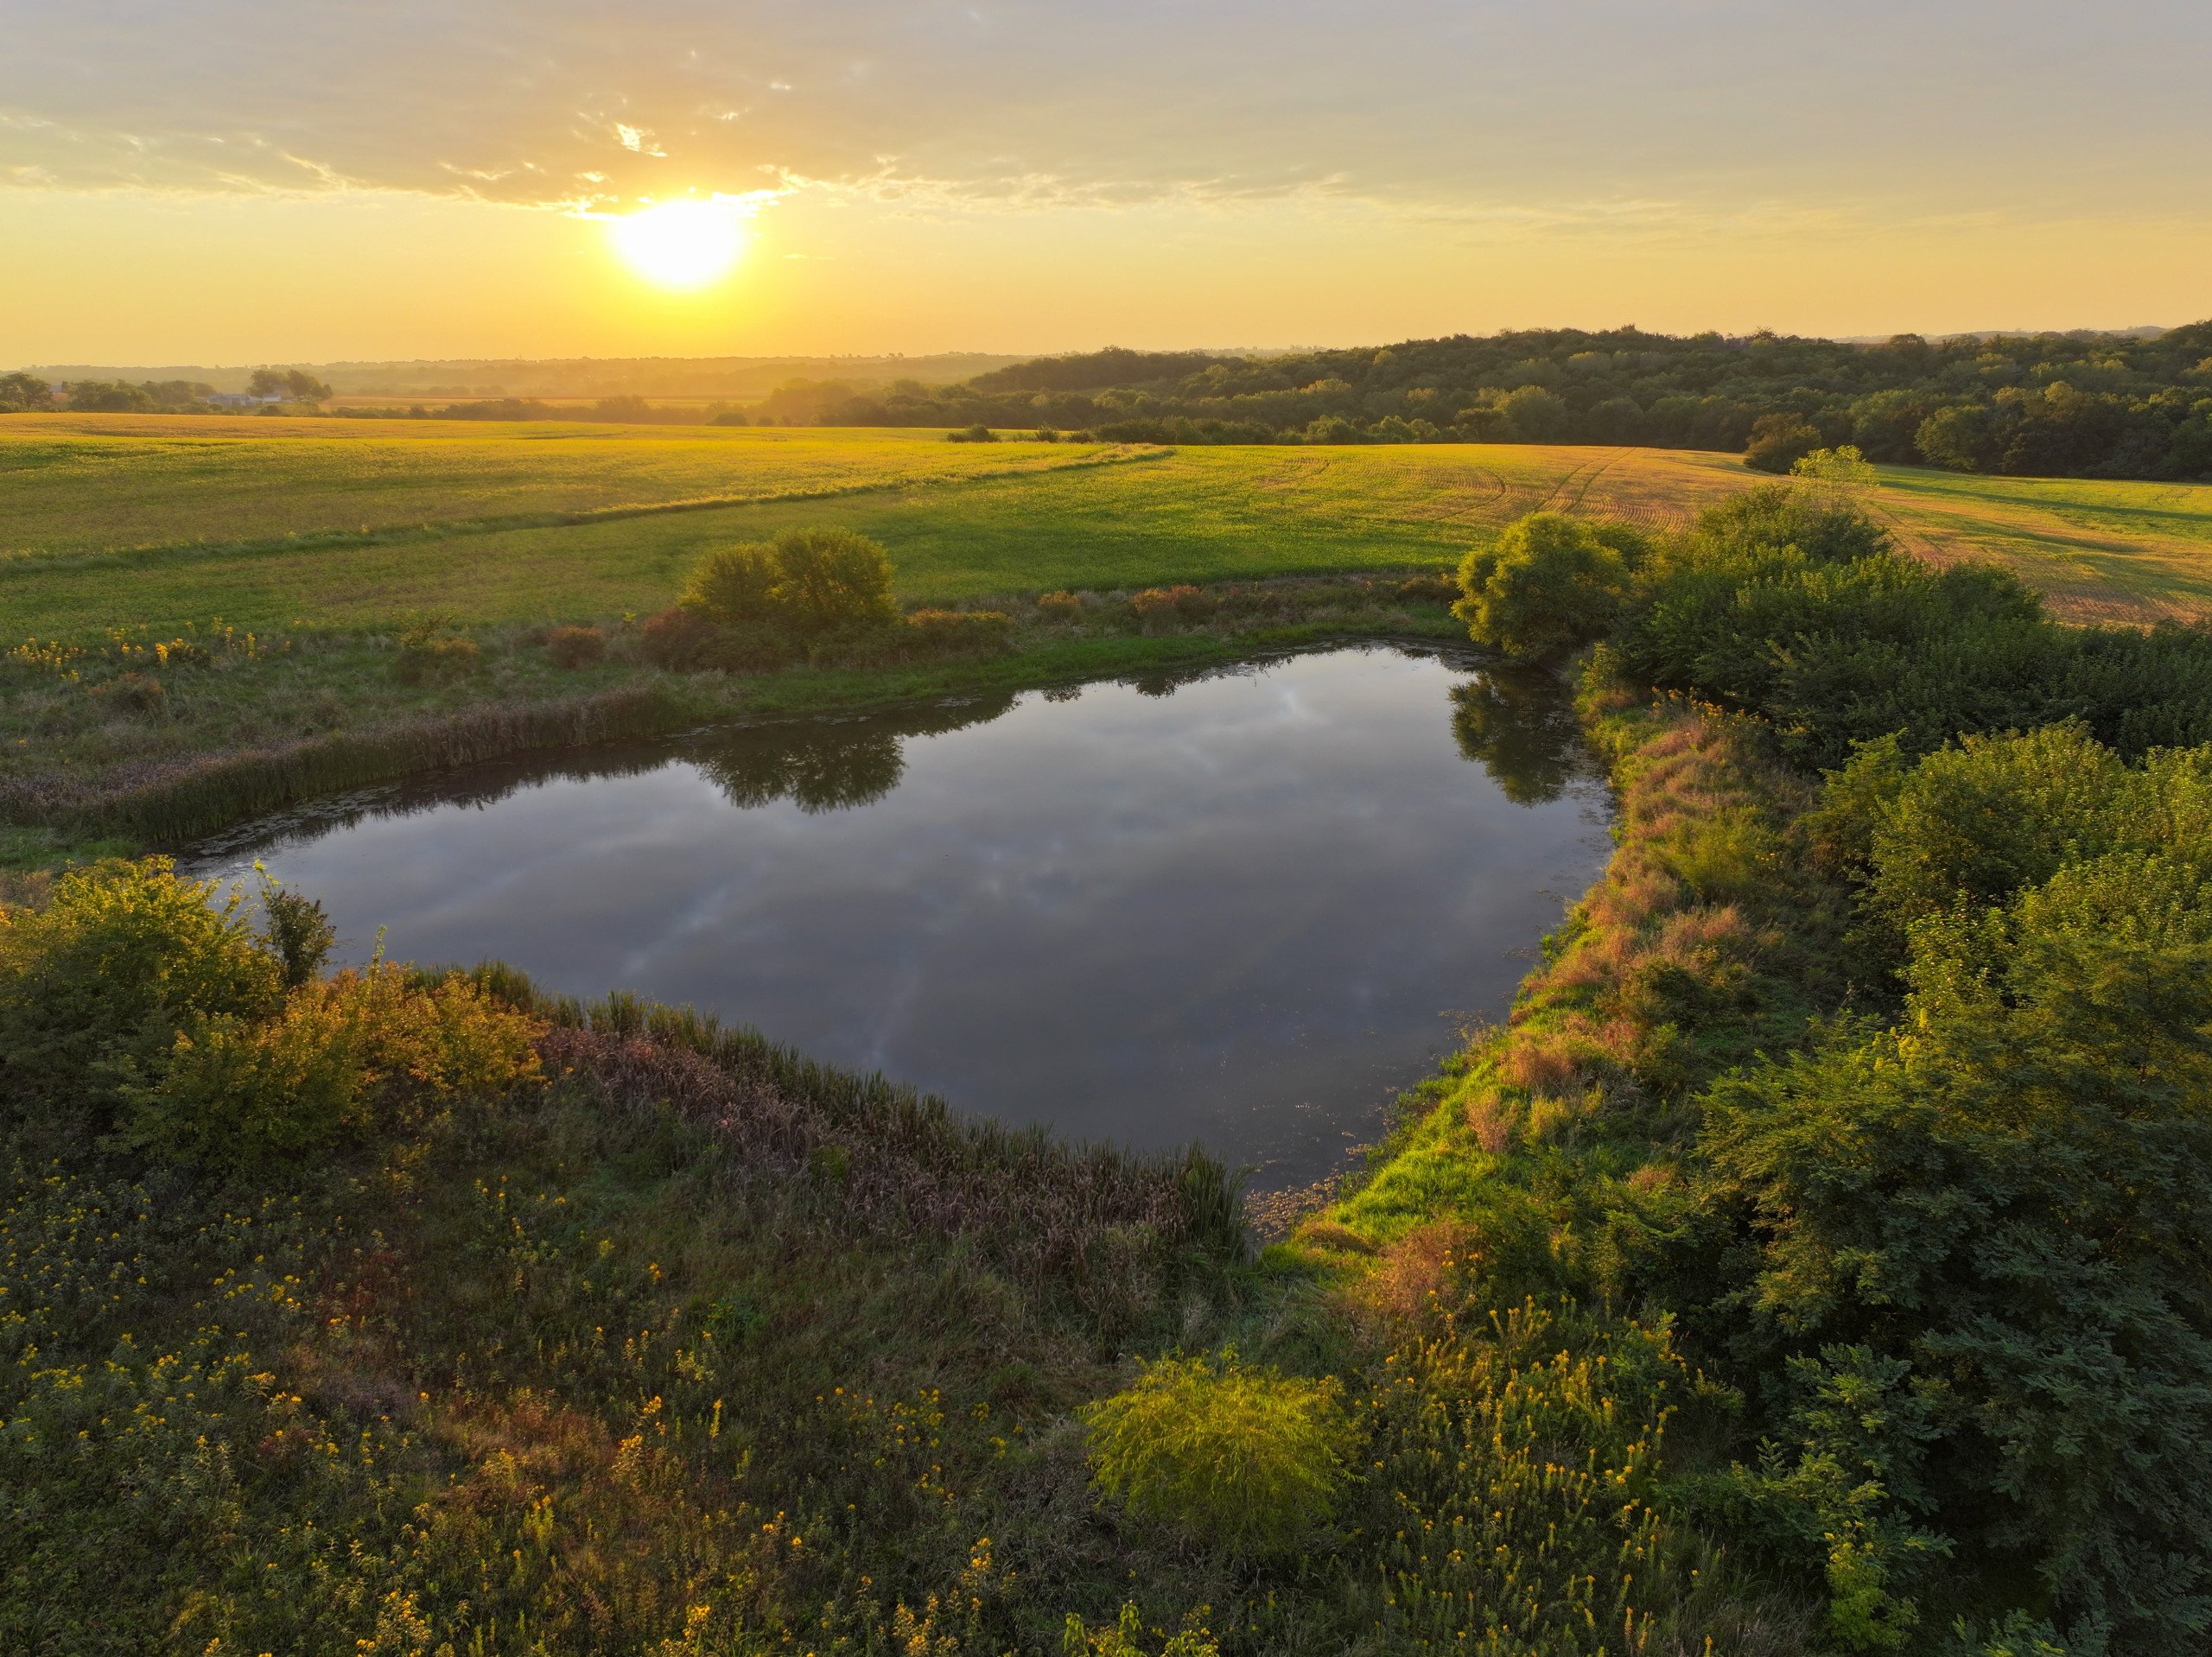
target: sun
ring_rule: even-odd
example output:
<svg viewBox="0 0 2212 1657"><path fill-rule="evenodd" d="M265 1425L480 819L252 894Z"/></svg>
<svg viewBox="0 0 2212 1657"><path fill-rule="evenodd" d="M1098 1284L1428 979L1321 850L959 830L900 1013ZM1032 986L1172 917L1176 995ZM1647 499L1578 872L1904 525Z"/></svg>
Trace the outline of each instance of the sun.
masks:
<svg viewBox="0 0 2212 1657"><path fill-rule="evenodd" d="M717 203L687 199L670 201L609 220L609 233L617 253L639 276L658 286L677 290L702 289L723 276L734 266L745 249L745 238L737 212Z"/></svg>

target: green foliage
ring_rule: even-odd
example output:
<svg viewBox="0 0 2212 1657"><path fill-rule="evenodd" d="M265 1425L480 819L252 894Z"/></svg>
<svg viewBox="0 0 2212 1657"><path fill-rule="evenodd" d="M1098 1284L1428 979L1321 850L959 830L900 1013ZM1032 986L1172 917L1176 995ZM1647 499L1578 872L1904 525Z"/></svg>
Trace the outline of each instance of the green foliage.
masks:
<svg viewBox="0 0 2212 1657"><path fill-rule="evenodd" d="M1777 725L1796 758L1810 766L1842 767L1857 745L1895 733L1908 753L1928 753L1959 736L2083 719L2095 735L2131 752L2212 739L2212 635L2188 630L2069 629L2054 624L2020 581L1988 566L1932 569L1894 553L1882 531L1859 510L1834 500L1758 490L1708 513L1637 582L1610 641L1616 671L1630 683L1677 691L1758 714Z"/></svg>
<svg viewBox="0 0 2212 1657"><path fill-rule="evenodd" d="M1082 1618L1071 1613L1064 1628L1062 1644L1063 1657L1218 1657L1219 1647L1203 1628L1185 1627L1170 1635L1160 1630L1156 1652L1147 1637L1136 1605L1125 1603L1115 1624L1094 1629L1087 1627Z"/></svg>
<svg viewBox="0 0 2212 1657"><path fill-rule="evenodd" d="M1745 455L1746 464L1755 469L1775 473L1789 473L1802 460L1821 447L1822 440L1820 430L1798 414L1785 411L1764 415L1754 422Z"/></svg>
<svg viewBox="0 0 2212 1657"><path fill-rule="evenodd" d="M119 1089L130 1109L125 1138L173 1159L270 1174L300 1156L357 1147L377 1133L404 1140L420 1134L435 1117L461 1100L487 1101L539 1076L531 1023L455 976L420 989L397 968L382 965L295 988L277 1017L255 1021L225 1013L194 1018L179 1030L171 1052Z"/></svg>
<svg viewBox="0 0 2212 1657"><path fill-rule="evenodd" d="M777 603L772 596L784 575L774 549L762 544L741 544L712 549L696 563L684 588L682 606L725 627L770 621L776 615Z"/></svg>
<svg viewBox="0 0 2212 1657"><path fill-rule="evenodd" d="M1847 444L1834 448L1821 448L1801 457L1789 468L1794 476L1828 488L1848 492L1865 492L1877 484L1878 474L1857 446Z"/></svg>
<svg viewBox="0 0 2212 1657"><path fill-rule="evenodd" d="M1952 1548L1948 1539L1916 1527L1914 1520L1933 1505L1921 1477L1926 1444L1939 1436L1928 1400L1910 1389L1911 1366L1859 1347L1841 1347L1789 1359L1785 1386L1790 1402L1780 1426L1792 1449L1769 1441L1757 1476L1735 1468L1734 1477L1766 1530L1779 1533L1799 1555L1821 1560L1829 1594L1829 1632L1848 1650L1873 1651L1906 1649L1922 1618L1913 1594Z"/></svg>
<svg viewBox="0 0 2212 1657"><path fill-rule="evenodd" d="M36 375L17 371L0 376L0 413L12 413L51 409L52 394L48 383Z"/></svg>
<svg viewBox="0 0 2212 1657"><path fill-rule="evenodd" d="M0 910L0 1095L12 1113L79 1122L110 1095L119 1065L158 1061L186 1025L199 1019L267 1017L282 1003L283 963L264 949L246 924L238 893L219 899L214 883L180 880L165 858L72 869L55 882L48 902L37 910Z"/></svg>
<svg viewBox="0 0 2212 1657"><path fill-rule="evenodd" d="M882 626L898 619L898 608L892 596L890 564L880 545L845 529L788 529L765 544L724 547L710 552L694 570L683 606L724 628L819 636L833 630Z"/></svg>
<svg viewBox="0 0 2212 1657"><path fill-rule="evenodd" d="M1555 513L1538 512L1511 524L1491 547L1469 553L1460 567L1459 580L1465 595L1454 608L1477 641L1520 660L1533 661L1556 657L1603 634L1612 620L1630 575L1623 555L1579 521Z"/></svg>
<svg viewBox="0 0 2212 1657"><path fill-rule="evenodd" d="M319 979L336 940L336 930L321 901L284 890L256 863L264 884L260 899L264 915L263 936L282 962L283 984L288 993Z"/></svg>
<svg viewBox="0 0 2212 1657"><path fill-rule="evenodd" d="M1694 1387L1666 1330L1586 1315L1569 1305L1524 1304L1482 1317L1448 1315L1440 1333L1394 1354L1370 1404L1369 1530L1382 1541L1381 1649L1417 1653L1486 1652L1503 1657L1594 1657L1620 1650L1698 1649L1696 1544L1671 1517L1662 1475L1666 1427Z"/></svg>
<svg viewBox="0 0 2212 1657"><path fill-rule="evenodd" d="M1128 1388L1083 1410L1096 1486L1140 1521L1163 1522L1188 1531L1211 1545L1237 1551L1272 1549L1290 1544L1329 1516L1343 1487L1352 1435L1336 1380L1305 1380L1241 1365L1232 1351L1218 1358L1166 1359L1144 1365L1139 1380Z"/></svg>
<svg viewBox="0 0 2212 1657"><path fill-rule="evenodd" d="M891 567L881 544L844 528L786 530L770 543L780 575L771 594L778 616L801 632L817 632L842 625L889 624L899 615L891 591Z"/></svg>
<svg viewBox="0 0 2212 1657"><path fill-rule="evenodd" d="M1906 777L1876 819L1867 877L1868 903L1904 934L1908 996L1897 1026L1872 1036L1842 1029L1817 1050L1719 1085L1709 1102L1704 1146L1713 1171L1708 1201L1756 1246L1733 1303L1751 1321L1733 1339L1762 1364L1841 1343L1865 1348L1910 1385L1931 1433L1916 1477L1936 1526L1979 1560L2024 1563L2076 1630L2109 1628L2119 1650L2153 1650L2212 1627L2212 1287L2193 1262L2212 1216L2212 752L2165 755L2133 771L2063 728L1935 755Z"/></svg>

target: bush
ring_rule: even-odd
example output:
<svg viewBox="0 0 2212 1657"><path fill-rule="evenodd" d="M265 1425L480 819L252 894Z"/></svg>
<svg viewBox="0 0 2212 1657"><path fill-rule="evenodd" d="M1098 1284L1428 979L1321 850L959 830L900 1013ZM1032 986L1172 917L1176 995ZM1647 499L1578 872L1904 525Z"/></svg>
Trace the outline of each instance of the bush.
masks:
<svg viewBox="0 0 2212 1657"><path fill-rule="evenodd" d="M270 1171L292 1158L365 1141L378 1129L419 1133L437 1112L460 1098L486 1100L538 1076L534 1023L454 976L419 989L399 968L382 964L295 989L276 1017L258 1021L227 1013L194 1019L180 1030L154 1081L125 1087L130 1140L173 1159L225 1167Z"/></svg>
<svg viewBox="0 0 2212 1657"><path fill-rule="evenodd" d="M770 544L779 577L770 595L774 607L772 619L801 632L819 632L839 625L891 624L899 617L891 588L891 567L881 545L846 529L792 529L779 534Z"/></svg>
<svg viewBox="0 0 2212 1657"><path fill-rule="evenodd" d="M569 625L556 628L546 642L547 655L555 666L564 670L574 670L594 664L604 657L607 640L601 630L593 626Z"/></svg>
<svg viewBox="0 0 2212 1657"><path fill-rule="evenodd" d="M978 423L963 429L947 433L947 441L956 442L989 443L1001 441L996 433L985 424Z"/></svg>
<svg viewBox="0 0 2212 1657"><path fill-rule="evenodd" d="M1139 1517L1186 1527L1208 1542L1243 1552L1287 1544L1328 1516L1344 1478L1353 1434L1335 1379L1307 1381L1242 1367L1230 1352L1219 1359L1165 1360L1147 1365L1135 1385L1079 1412L1086 1429L1095 1486Z"/></svg>
<svg viewBox="0 0 2212 1657"><path fill-rule="evenodd" d="M1060 590L1040 594L1035 600L1036 607L1046 615L1056 619L1072 619L1081 613L1082 602L1074 593Z"/></svg>
<svg viewBox="0 0 2212 1657"><path fill-rule="evenodd" d="M1475 640L1520 660L1538 660L1558 656L1603 635L1617 614L1630 576L1623 555L1579 521L1554 513L1539 511L1510 525L1491 548L1469 553L1459 568L1459 584L1465 595L1453 608Z"/></svg>
<svg viewBox="0 0 2212 1657"><path fill-rule="evenodd" d="M1166 587L1147 588L1137 593L1130 602L1139 619L1147 622L1171 615L1185 620L1200 620L1217 608L1217 600L1197 587L1188 584L1178 584Z"/></svg>
<svg viewBox="0 0 2212 1657"><path fill-rule="evenodd" d="M168 860L160 858L73 869L58 879L43 909L0 911L0 1097L18 1112L109 1101L118 1073L165 1054L180 1025L198 1019L265 1016L282 1002L283 974L278 961L261 947L241 916L238 894L217 902L215 883L179 880Z"/></svg>
<svg viewBox="0 0 2212 1657"><path fill-rule="evenodd" d="M700 611L678 605L647 619L639 631L639 650L650 663L670 671L692 671L710 666L721 633L713 622Z"/></svg>
<svg viewBox="0 0 2212 1657"><path fill-rule="evenodd" d="M772 594L783 574L774 550L767 545L747 543L715 549L708 552L694 569L681 600L682 606L718 625L730 626L772 620L777 608Z"/></svg>
<svg viewBox="0 0 2212 1657"><path fill-rule="evenodd" d="M393 676L400 682L411 685L448 683L470 676L479 665L480 652L474 641L444 633L442 620L434 618L411 625L400 634L400 651L393 667Z"/></svg>

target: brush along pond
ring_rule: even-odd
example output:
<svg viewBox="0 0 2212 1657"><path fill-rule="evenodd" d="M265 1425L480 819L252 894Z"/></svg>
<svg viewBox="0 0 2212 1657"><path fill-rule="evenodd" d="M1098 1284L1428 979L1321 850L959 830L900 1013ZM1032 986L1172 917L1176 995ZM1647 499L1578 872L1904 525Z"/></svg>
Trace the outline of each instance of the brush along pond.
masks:
<svg viewBox="0 0 2212 1657"><path fill-rule="evenodd" d="M1103 683L862 717L786 722L440 773L355 794L206 841L182 862L195 874L247 878L257 858L286 887L321 899L340 931L340 959L506 960L548 988L594 997L616 987L750 1025L819 1060L908 1081L964 1110L1145 1149L1200 1141L1272 1190L1328 1177L1381 1133L1389 1099L1431 1071L1470 1022L1502 1017L1541 940L1603 867L1609 803L1561 686L1447 652L1371 646L1293 655L1190 679Z"/></svg>

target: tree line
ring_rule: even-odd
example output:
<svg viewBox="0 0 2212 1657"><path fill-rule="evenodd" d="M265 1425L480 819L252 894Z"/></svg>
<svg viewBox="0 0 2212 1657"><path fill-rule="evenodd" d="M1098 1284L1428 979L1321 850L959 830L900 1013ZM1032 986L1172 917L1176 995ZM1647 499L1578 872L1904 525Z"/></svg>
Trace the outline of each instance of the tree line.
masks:
<svg viewBox="0 0 2212 1657"><path fill-rule="evenodd" d="M16 371L0 377L0 413L46 411L63 408L79 412L183 413L219 411L218 388L206 382L185 379L130 381L120 379L86 379L52 384L38 375ZM262 368L250 375L245 396L260 400L316 404L334 395L329 384L300 370Z"/></svg>
<svg viewBox="0 0 2212 1657"><path fill-rule="evenodd" d="M1812 449L1853 444L1872 460L2012 474L2167 479L2212 476L2212 321L2145 337L2086 333L1929 338L1905 333L1876 345L1772 334L1668 336L1637 329L1522 331L1263 358L1109 351L1017 364L948 387L901 380L879 390L836 382L795 382L772 395L760 412L835 425L1056 427L1126 441L1243 442L1502 441L1624 444L1749 452L1753 462L1780 473Z"/></svg>

